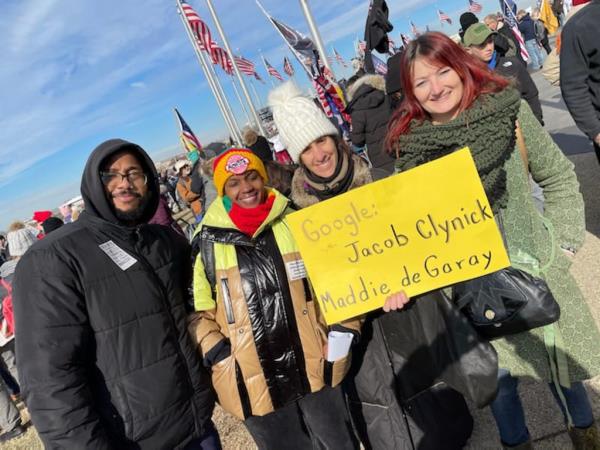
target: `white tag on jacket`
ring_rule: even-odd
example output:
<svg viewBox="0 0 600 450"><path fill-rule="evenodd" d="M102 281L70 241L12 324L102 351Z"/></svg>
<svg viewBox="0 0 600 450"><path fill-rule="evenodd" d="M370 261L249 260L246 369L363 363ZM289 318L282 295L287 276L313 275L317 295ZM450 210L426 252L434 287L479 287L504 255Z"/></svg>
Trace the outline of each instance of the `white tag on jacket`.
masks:
<svg viewBox="0 0 600 450"><path fill-rule="evenodd" d="M108 241L99 245L100 249L104 251L111 259L112 261L124 271L134 265L138 261L127 253L113 242L112 239Z"/></svg>
<svg viewBox="0 0 600 450"><path fill-rule="evenodd" d="M307 275L304 263L302 259L291 261L286 263L286 268L288 276L290 281L294 281L299 279L306 278Z"/></svg>

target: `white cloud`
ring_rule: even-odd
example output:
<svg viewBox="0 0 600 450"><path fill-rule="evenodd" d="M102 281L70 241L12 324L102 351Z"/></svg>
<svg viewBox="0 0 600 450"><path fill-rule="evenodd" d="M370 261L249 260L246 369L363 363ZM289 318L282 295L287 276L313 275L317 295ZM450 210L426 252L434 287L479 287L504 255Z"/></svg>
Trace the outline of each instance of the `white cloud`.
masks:
<svg viewBox="0 0 600 450"><path fill-rule="evenodd" d="M145 82L137 81L135 82L130 83L130 85L132 88L136 88L138 89L147 87Z"/></svg>

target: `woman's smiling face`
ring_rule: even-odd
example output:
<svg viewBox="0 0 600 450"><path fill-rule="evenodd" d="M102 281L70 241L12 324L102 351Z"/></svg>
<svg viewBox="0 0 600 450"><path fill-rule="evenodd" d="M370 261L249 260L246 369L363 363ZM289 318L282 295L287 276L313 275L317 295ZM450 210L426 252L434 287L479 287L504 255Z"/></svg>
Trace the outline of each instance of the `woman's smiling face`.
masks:
<svg viewBox="0 0 600 450"><path fill-rule="evenodd" d="M433 65L423 58L419 57L414 61L412 73L412 78L414 94L416 98L424 110L428 112L434 122L440 123L444 123L449 121L456 117L460 111L460 106L463 95L463 83L456 71L449 67L445 66L437 66Z"/></svg>

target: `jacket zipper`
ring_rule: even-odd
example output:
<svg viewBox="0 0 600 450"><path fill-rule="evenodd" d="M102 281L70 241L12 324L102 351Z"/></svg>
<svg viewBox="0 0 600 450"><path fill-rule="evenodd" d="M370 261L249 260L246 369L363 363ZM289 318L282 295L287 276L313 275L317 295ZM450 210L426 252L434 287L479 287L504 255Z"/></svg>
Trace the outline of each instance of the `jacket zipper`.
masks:
<svg viewBox="0 0 600 450"><path fill-rule="evenodd" d="M228 278L221 278L220 281L223 295L223 299L227 321L229 325L234 324L235 320L232 305L228 284Z"/></svg>

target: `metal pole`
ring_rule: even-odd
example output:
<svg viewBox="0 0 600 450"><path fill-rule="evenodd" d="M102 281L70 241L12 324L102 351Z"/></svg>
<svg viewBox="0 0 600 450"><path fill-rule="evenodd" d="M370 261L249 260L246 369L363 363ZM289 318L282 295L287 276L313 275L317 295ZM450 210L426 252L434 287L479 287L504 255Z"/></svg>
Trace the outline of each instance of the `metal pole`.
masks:
<svg viewBox="0 0 600 450"><path fill-rule="evenodd" d="M228 41L225 35L211 0L206 0L206 2L218 32L223 42L226 51L232 62L234 70L239 82L253 117L260 132L263 136L267 136L264 130L259 116L254 106L251 98L240 71L235 60L235 58Z"/></svg>
<svg viewBox="0 0 600 450"><path fill-rule="evenodd" d="M312 16L308 3L308 0L299 0L304 14L307 21L315 44L323 62L323 63L332 74L335 80L336 78L334 72L328 61L324 46L317 27Z"/></svg>
<svg viewBox="0 0 600 450"><path fill-rule="evenodd" d="M250 85L253 91L256 102L259 106L262 104L262 101L261 101L259 96L258 95L254 84L254 80L250 79Z"/></svg>
<svg viewBox="0 0 600 450"><path fill-rule="evenodd" d="M223 101L220 97L210 73L202 56L201 52L197 46L196 41L190 29L187 21L184 16L180 1L176 0L178 8L178 12L196 55L202 69L204 73L214 98L221 112L222 116L231 136L237 137L235 130L226 111Z"/></svg>
<svg viewBox="0 0 600 450"><path fill-rule="evenodd" d="M247 120L249 126L252 122L252 119L251 119L246 107L246 106L241 97L236 85L234 76L230 74L230 79L235 93L237 98L240 103Z"/></svg>
<svg viewBox="0 0 600 450"><path fill-rule="evenodd" d="M238 135L241 139L241 132L234 115L230 105L229 104L227 97L223 89L219 79L217 75L213 64L211 64L211 61L206 61L207 65L209 68L215 81L215 84L219 93L225 104L226 108L229 118L233 125L237 133L237 137ZM208 58L208 55L202 54L203 58Z"/></svg>

